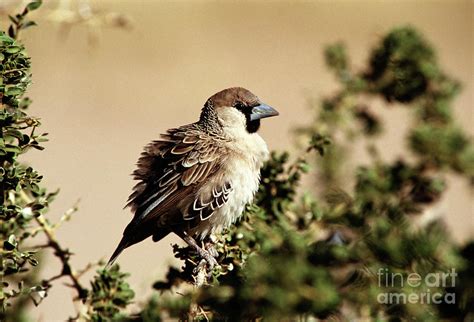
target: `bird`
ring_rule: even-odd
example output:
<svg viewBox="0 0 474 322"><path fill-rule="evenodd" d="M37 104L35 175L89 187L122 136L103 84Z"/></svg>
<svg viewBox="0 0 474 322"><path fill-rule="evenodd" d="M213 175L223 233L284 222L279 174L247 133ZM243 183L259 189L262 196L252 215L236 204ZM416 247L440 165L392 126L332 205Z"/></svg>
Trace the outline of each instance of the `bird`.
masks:
<svg viewBox="0 0 474 322"><path fill-rule="evenodd" d="M133 214L133 218L123 231L123 236L105 267L110 267L123 250L150 237L156 242L173 232L182 239L200 255L212 269L217 263L210 251L200 246L198 242L213 234L218 234L236 222L243 212L247 204L251 203L259 187L260 171L264 163L269 157L269 151L266 143L258 133L262 119L279 115L277 110L261 101L256 95L243 87L231 87L223 90L213 95L205 102L197 122L168 130L157 139L146 145L137 162L137 168L132 174L133 178L138 181L134 187L125 207L129 207Z"/></svg>

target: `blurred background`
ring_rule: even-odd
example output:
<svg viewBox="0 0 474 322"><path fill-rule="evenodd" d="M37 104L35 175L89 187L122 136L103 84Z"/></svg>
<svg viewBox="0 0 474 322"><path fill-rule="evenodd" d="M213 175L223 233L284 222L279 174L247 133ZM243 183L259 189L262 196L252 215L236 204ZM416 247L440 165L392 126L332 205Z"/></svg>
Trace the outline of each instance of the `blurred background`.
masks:
<svg viewBox="0 0 474 322"><path fill-rule="evenodd" d="M48 216L54 221L79 200L79 212L58 231L58 239L75 253L72 262L77 269L101 258L107 259L120 239L123 229L132 217L129 210L122 209L133 185L130 175L143 146L169 128L196 121L201 107L209 96L222 89L234 86L246 87L280 111L280 117L263 121L261 133L271 149L296 149L292 128L309 123L313 113L307 102L331 94L337 84L322 62L324 45L340 40L347 44L352 65L356 69L365 63L369 49L381 35L397 25L412 24L436 47L440 64L446 72L461 81L464 89L455 102L455 113L461 125L472 134L473 115L474 29L472 1L282 1L277 2L241 1L101 1L49 1L32 17L40 26L24 32L22 37L32 58L33 82L29 94L33 101L30 113L42 118L43 130L51 134L44 153L30 152L27 161L45 176L45 185L51 190L61 188ZM125 251L118 260L124 271L131 272L130 284L137 292L137 302L150 293L152 282L163 275L169 263L174 263L170 244L179 241L174 237L169 237L156 244L148 240ZM444 217L456 240L461 241L474 234L473 197L466 181L453 176L448 179L449 191L433 210ZM388 121L385 134L378 143L387 159L395 158L403 151L404 133L411 111L385 108L378 114ZM65 287L55 287L34 314L40 321L64 320L75 312L70 300L73 292ZM54 257L43 273L51 277L61 269ZM353 147L358 161L363 163L366 157L362 147ZM15 7L21 1L5 1L1 6L2 12ZM371 102L375 113L382 102ZM317 186L317 182L308 179L308 187ZM8 24L2 13L2 28Z"/></svg>

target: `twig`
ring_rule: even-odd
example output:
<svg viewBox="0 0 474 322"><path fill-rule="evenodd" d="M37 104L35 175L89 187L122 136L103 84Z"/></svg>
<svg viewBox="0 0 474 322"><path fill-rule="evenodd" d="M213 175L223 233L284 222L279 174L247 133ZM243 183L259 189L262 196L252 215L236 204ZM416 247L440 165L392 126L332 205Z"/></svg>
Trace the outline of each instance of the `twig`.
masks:
<svg viewBox="0 0 474 322"><path fill-rule="evenodd" d="M98 266L100 264L96 262L94 263L89 263L81 270L80 270L76 273L76 277L79 279L81 277L86 273L91 270L94 266Z"/></svg>
<svg viewBox="0 0 474 322"><path fill-rule="evenodd" d="M208 322L210 321L206 313L201 306L198 306L201 314L205 316L204 317L206 320Z"/></svg>
<svg viewBox="0 0 474 322"><path fill-rule="evenodd" d="M38 215L40 216L35 217L36 221L40 225L48 240L48 245L55 250L55 255L59 258L63 265L62 270L60 275L53 277L53 279L57 279L63 276L68 276L72 283L70 286L76 290L78 294L78 299L82 300L86 298L87 294L87 290L80 284L77 274L73 272L72 268L69 261L70 257L70 252L66 249L62 248L60 244L57 241L54 235L54 232L46 220L42 215Z"/></svg>

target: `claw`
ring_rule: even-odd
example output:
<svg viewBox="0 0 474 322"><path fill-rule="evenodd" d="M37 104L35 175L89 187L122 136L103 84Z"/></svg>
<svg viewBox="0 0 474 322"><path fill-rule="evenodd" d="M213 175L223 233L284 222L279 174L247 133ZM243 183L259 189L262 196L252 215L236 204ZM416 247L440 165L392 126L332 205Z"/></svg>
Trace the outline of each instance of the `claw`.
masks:
<svg viewBox="0 0 474 322"><path fill-rule="evenodd" d="M212 243L207 243L205 246L205 248L210 255L214 258L217 258L219 255L218 251L216 249Z"/></svg>
<svg viewBox="0 0 474 322"><path fill-rule="evenodd" d="M199 263L193 270L193 274L197 275L198 274L202 271L204 271L207 263L208 262L204 259L202 259Z"/></svg>
<svg viewBox="0 0 474 322"><path fill-rule="evenodd" d="M179 235L188 245L195 249L195 250L200 256L202 258L206 261L209 267L209 271L212 271L213 268L218 265L217 261L211 253L211 252L217 254L217 252L212 246L213 250L208 249L206 250L200 247L196 242L191 236L184 232L181 232ZM198 266L201 265L202 261L201 262Z"/></svg>
<svg viewBox="0 0 474 322"><path fill-rule="evenodd" d="M205 252L207 254L193 270L193 274L194 274L196 279L195 282L195 286L200 287L206 283L206 282L211 281L213 268L218 265L218 264L215 258L209 255L209 253ZM209 269L207 271L206 267L207 265Z"/></svg>
<svg viewBox="0 0 474 322"><path fill-rule="evenodd" d="M217 261L209 251L206 251L205 254L204 258L207 262L209 266L209 270L212 271L213 268L218 265Z"/></svg>

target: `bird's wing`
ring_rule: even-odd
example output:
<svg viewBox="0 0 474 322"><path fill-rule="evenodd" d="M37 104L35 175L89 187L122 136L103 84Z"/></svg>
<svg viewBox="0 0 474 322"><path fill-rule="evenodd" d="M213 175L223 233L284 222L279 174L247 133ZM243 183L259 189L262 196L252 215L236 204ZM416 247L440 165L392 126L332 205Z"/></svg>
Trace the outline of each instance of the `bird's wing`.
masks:
<svg viewBox="0 0 474 322"><path fill-rule="evenodd" d="M200 130L194 125L189 125L177 129L173 129L161 136L161 140L155 141L147 146L139 159L137 164L138 168L133 173L135 179L140 180L130 197L127 205L131 207L135 215L129 226L135 227L151 220L161 220L165 225L195 218L199 216L203 221L207 218L228 199L228 195L231 189L230 183L224 183L220 186L213 187L213 196L205 196L205 200L200 196L194 195L204 183L208 181L218 171L226 157L225 139L208 134ZM177 219L176 208L184 200L189 200L193 207L188 207L188 211L178 214L182 217Z"/></svg>
<svg viewBox="0 0 474 322"><path fill-rule="evenodd" d="M200 130L196 124L192 124L175 129L168 130L160 139L147 145L137 163L137 168L133 173L134 179L139 180L128 200L127 204L134 213L134 217L124 231L122 239L108 262L107 267L111 265L124 249L153 235L153 240L157 241L173 231L172 225L186 224L190 227L201 220L205 220L211 216L215 209L219 208L228 200L228 196L232 189L230 184L216 179L218 171L227 157L226 140L216 135L212 135Z"/></svg>
<svg viewBox="0 0 474 322"><path fill-rule="evenodd" d="M219 185L213 184L211 190L206 194L204 193L198 196L196 196L192 204L185 210L183 218L187 221L195 220L199 221L203 221L209 219L217 209L221 208L228 200L233 188L230 182L225 182Z"/></svg>

